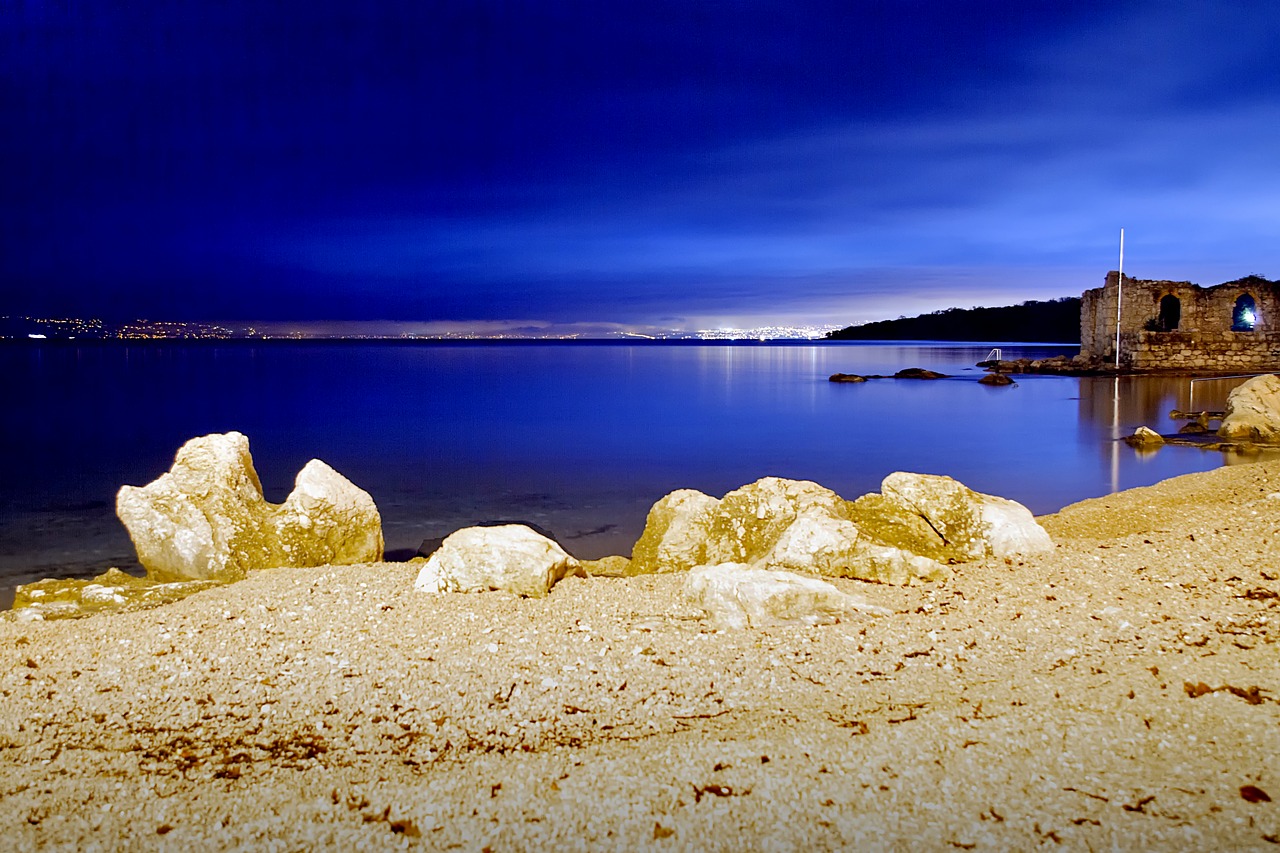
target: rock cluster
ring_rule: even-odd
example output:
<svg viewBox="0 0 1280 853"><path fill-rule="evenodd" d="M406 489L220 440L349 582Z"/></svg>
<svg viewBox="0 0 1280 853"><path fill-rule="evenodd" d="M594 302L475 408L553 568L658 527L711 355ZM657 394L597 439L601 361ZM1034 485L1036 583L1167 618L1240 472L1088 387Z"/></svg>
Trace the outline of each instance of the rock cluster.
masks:
<svg viewBox="0 0 1280 853"><path fill-rule="evenodd" d="M253 569L375 562L382 558L383 544L380 516L371 497L320 460L311 460L296 477L295 488L279 507L265 501L245 436L237 431L194 438L180 448L170 471L144 487L123 486L117 497L117 515L127 529L149 577L157 581L206 580L236 581Z"/></svg>
<svg viewBox="0 0 1280 853"><path fill-rule="evenodd" d="M377 562L383 558L383 539L380 517L372 498L326 464L313 458L297 475L293 491L279 507L265 501L245 435L231 432L194 438L180 447L170 471L144 487L123 486L117 495L117 515L127 529L147 576L139 579L114 569L92 579L45 580L17 588L14 606L22 619L71 618L103 611L144 609L175 601L212 586L243 579L250 570Z"/></svg>
<svg viewBox="0 0 1280 853"><path fill-rule="evenodd" d="M542 598L563 578L687 572L686 596L720 628L773 624L817 624L877 611L814 576L904 584L948 579L952 565L991 556L1005 558L1051 550L1051 539L1022 504L974 491L946 476L896 473L884 478L881 491L849 501L815 482L766 477L717 498L689 489L672 492L654 504L630 560L619 556L581 563L548 536L521 523L468 527L447 536L424 563L413 587L427 593L502 591ZM45 581L20 590L17 606L31 609L30 618L82 615L99 610L152 606L245 576L249 570L378 562L384 554L380 518L372 499L324 463L314 459L299 473L294 490L279 507L265 502L244 435L234 432L193 439L182 446L170 471L145 487L122 487L116 511L129 532L149 577L137 580L115 570L92 581Z"/></svg>
<svg viewBox="0 0 1280 853"><path fill-rule="evenodd" d="M1044 552L1053 544L1026 508L1014 502L975 492L947 476L895 473L884 479L881 494L866 495L852 502L813 482L766 478L731 492L721 500L690 490L677 491L655 503L632 557L632 573L682 571L701 565L743 563L759 567L900 584L944 579L950 575L949 565L988 556L1006 557Z"/></svg>
<svg viewBox="0 0 1280 853"><path fill-rule="evenodd" d="M1280 441L1280 376L1269 374L1250 378L1232 391L1227 398L1224 417L1218 430L1218 436L1229 439L1268 443Z"/></svg>

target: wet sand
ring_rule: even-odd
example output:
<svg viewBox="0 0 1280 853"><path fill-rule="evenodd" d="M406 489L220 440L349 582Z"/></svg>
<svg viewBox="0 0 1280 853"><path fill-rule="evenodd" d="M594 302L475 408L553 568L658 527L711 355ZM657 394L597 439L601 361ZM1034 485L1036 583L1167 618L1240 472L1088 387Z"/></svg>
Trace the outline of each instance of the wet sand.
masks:
<svg viewBox="0 0 1280 853"><path fill-rule="evenodd" d="M838 580L839 587L895 612L834 625L712 633L681 598L682 577L566 579L543 601L498 594L429 596L412 592L415 564L268 571L157 610L47 623L0 622L0 786L14 849L102 847L106 849L682 849L1275 849L1280 830L1280 462L1219 468L1075 505L1041 519L1059 546L1043 558L961 565L950 583L902 588Z"/></svg>

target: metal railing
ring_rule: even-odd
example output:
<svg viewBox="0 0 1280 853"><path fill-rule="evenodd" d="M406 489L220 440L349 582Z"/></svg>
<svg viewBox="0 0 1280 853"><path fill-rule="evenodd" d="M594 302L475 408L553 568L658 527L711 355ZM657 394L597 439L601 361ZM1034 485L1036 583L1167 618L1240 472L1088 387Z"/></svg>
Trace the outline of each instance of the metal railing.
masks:
<svg viewBox="0 0 1280 853"><path fill-rule="evenodd" d="M1002 360L1002 352L1001 348L992 348L984 360L985 361L998 361Z"/></svg>
<svg viewBox="0 0 1280 853"><path fill-rule="evenodd" d="M1194 399L1195 399L1195 390L1196 383L1234 379L1246 379L1261 375L1265 373L1251 373L1247 374L1196 378L1189 380L1189 386L1187 412L1195 411Z"/></svg>

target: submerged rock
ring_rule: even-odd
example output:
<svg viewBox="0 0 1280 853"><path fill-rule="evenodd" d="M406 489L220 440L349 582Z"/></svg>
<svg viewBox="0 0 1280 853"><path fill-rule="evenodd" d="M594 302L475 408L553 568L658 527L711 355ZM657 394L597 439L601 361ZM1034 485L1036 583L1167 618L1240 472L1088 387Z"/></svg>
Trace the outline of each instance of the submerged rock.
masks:
<svg viewBox="0 0 1280 853"><path fill-rule="evenodd" d="M685 597L705 613L708 621L717 627L735 629L773 625L813 625L834 623L860 614L887 615L890 611L864 602L840 591L828 582L787 572L762 569L734 563L698 567L690 572L685 584Z"/></svg>
<svg viewBox="0 0 1280 853"><path fill-rule="evenodd" d="M532 597L544 597L555 583L567 576L587 576L579 562L568 554L555 542L522 525L465 528L450 535L424 565L413 586L416 590L430 593L504 591Z"/></svg>
<svg viewBox="0 0 1280 853"><path fill-rule="evenodd" d="M844 383L860 383L868 381L867 377L861 375L840 373L834 373L829 378L829 382Z"/></svg>
<svg viewBox="0 0 1280 853"><path fill-rule="evenodd" d="M1125 437L1126 443L1133 447L1150 449L1157 448L1165 444L1165 439L1157 432L1145 426L1139 426L1131 436Z"/></svg>
<svg viewBox="0 0 1280 853"><path fill-rule="evenodd" d="M180 448L170 471L144 487L122 486L117 497L117 514L129 533L149 578L159 581L206 579L226 581L240 579L251 569L376 562L382 558L383 542L380 517L372 498L320 460L311 460L298 475L294 490L280 507L265 501L245 436L237 432L193 438Z"/></svg>
<svg viewBox="0 0 1280 853"><path fill-rule="evenodd" d="M1218 435L1227 439L1269 443L1280 441L1280 376L1269 374L1251 378L1230 392L1226 402L1224 417L1218 430Z"/></svg>
<svg viewBox="0 0 1280 853"><path fill-rule="evenodd" d="M1010 386L1016 384L1010 376L1004 373L995 372L986 374L978 380L979 384L991 386Z"/></svg>
<svg viewBox="0 0 1280 853"><path fill-rule="evenodd" d="M906 368L895 373L893 378L900 379L922 379L929 380L947 378L948 375L922 368Z"/></svg>
<svg viewBox="0 0 1280 853"><path fill-rule="evenodd" d="M92 579L50 579L19 586L15 593L13 608L17 621L31 621L88 616L100 612L148 609L179 600L200 591L221 585L221 580L199 580L165 583L129 575L114 567Z"/></svg>

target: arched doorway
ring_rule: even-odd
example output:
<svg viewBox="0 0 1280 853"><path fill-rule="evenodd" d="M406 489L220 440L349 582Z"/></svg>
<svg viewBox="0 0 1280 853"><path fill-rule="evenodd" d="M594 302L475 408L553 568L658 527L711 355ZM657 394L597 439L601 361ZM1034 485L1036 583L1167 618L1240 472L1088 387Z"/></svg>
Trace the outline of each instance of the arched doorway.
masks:
<svg viewBox="0 0 1280 853"><path fill-rule="evenodd" d="M1232 315L1232 331L1253 331L1258 321L1256 303L1253 297L1247 293L1237 298Z"/></svg>
<svg viewBox="0 0 1280 853"><path fill-rule="evenodd" d="M1159 306L1159 327L1161 331L1172 331L1178 329L1180 322L1180 301L1176 296L1169 294L1161 298Z"/></svg>

